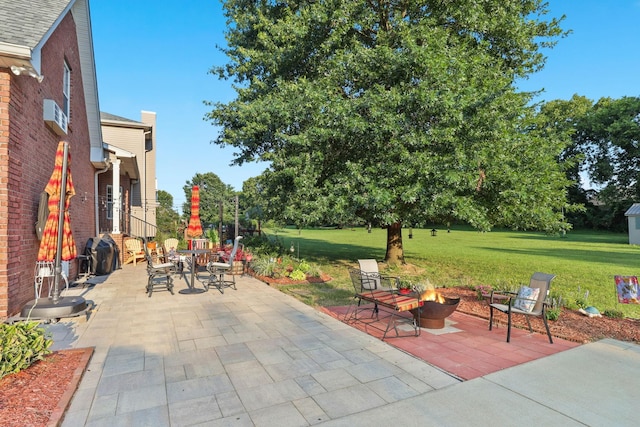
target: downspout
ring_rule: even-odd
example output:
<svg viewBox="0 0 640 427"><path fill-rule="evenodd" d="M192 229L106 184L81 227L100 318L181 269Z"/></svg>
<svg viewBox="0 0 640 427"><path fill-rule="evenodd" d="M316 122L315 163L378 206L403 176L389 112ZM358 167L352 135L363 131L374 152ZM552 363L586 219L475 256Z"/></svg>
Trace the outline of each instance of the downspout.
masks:
<svg viewBox="0 0 640 427"><path fill-rule="evenodd" d="M109 171L111 166L111 162L109 158L104 158L103 162L107 165L103 170L96 171L94 175L94 199L95 207L94 205L95 213L95 236L99 236L99 211L98 188L98 175Z"/></svg>

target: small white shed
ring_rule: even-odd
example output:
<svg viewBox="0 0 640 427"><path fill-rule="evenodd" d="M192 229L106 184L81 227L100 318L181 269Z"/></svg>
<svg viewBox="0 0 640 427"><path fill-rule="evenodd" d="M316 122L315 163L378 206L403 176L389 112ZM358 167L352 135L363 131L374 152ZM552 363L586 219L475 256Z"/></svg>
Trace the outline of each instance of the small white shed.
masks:
<svg viewBox="0 0 640 427"><path fill-rule="evenodd" d="M640 203L634 203L625 213L625 215L628 219L629 244L640 245Z"/></svg>

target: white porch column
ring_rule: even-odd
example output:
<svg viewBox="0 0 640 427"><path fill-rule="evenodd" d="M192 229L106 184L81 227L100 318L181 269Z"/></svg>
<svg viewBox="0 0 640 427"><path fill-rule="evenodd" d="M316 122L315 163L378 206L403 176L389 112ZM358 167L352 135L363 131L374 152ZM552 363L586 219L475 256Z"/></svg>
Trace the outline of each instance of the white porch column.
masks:
<svg viewBox="0 0 640 427"><path fill-rule="evenodd" d="M117 159L112 162L113 167L112 172L113 200L113 215L112 234L120 234L121 232L120 228L121 212L121 198L122 196L120 192L120 168L121 160Z"/></svg>

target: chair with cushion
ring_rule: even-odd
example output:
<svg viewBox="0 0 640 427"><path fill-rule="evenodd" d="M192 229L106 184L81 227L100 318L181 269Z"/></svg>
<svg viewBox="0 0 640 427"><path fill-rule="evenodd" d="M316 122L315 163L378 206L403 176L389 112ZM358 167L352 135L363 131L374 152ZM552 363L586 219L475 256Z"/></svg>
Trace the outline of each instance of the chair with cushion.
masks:
<svg viewBox="0 0 640 427"><path fill-rule="evenodd" d="M176 261L177 263L178 256L176 251L178 250L178 245L179 241L175 238L169 238L164 240L163 245L163 250L165 258L164 259L165 262Z"/></svg>
<svg viewBox="0 0 640 427"><path fill-rule="evenodd" d="M173 276L176 271L176 266L172 262L156 263L154 262L152 257L145 244L144 247L144 251L147 264L148 284L147 282L146 291L150 298L156 286L161 286L165 288L173 295Z"/></svg>
<svg viewBox="0 0 640 427"><path fill-rule="evenodd" d="M550 343L553 343L546 316L546 309L551 281L555 278L555 275L537 272L532 275L528 286L522 286L517 293L499 292L491 292L489 330L492 330L494 309L507 314L507 342L510 342L510 335L512 323L512 314L525 315L530 332L533 332L529 318L533 316L542 318L548 337ZM507 296L501 300L505 303L493 302L498 299L496 295Z"/></svg>
<svg viewBox="0 0 640 427"><path fill-rule="evenodd" d="M369 273L352 267L348 269L354 291L353 302L345 314L344 321L357 320L359 312L371 310L371 318L377 316L379 310L376 301L369 301L368 297L371 292L377 291L377 287L384 279L377 273Z"/></svg>
<svg viewBox="0 0 640 427"><path fill-rule="evenodd" d="M163 248L164 255L163 262L170 262L174 264L182 277L185 277L184 272L184 262L190 261L190 257L182 256L177 252L178 248L179 240L175 238L169 238L164 240L163 244Z"/></svg>
<svg viewBox="0 0 640 427"><path fill-rule="evenodd" d="M391 290L387 287L384 287L379 279L380 275L378 267L378 262L374 259L358 259L360 272L368 273L363 276L362 284L364 288L371 289L380 289ZM395 277L393 278L399 281L399 278Z"/></svg>
<svg viewBox="0 0 640 427"><path fill-rule="evenodd" d="M137 260L141 259L145 260L145 256L146 244L143 249L143 244L139 239L135 238L129 238L124 241L126 252L127 257L124 264L127 264L133 261L134 267L137 263Z"/></svg>
<svg viewBox="0 0 640 427"><path fill-rule="evenodd" d="M243 237L238 235L235 239L233 248L228 258L228 262L209 262L206 266L207 270L210 274L210 278L204 285L206 291L212 285L216 286L221 293L224 293L224 287L232 287L236 290L235 276L232 272L235 260L234 261L239 246L239 242ZM225 274L231 274L233 280L225 280Z"/></svg>

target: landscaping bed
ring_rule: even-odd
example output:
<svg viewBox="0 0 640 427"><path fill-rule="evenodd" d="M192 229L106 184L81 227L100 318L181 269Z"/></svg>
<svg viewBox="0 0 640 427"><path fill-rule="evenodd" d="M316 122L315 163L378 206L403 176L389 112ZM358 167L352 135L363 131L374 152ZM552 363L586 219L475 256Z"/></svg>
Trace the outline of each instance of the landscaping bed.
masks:
<svg viewBox="0 0 640 427"><path fill-rule="evenodd" d="M288 277L284 276L276 278L272 277L262 276L256 275L252 273L251 275L257 279L269 285L274 287L281 286L301 284L315 284L326 283L332 280L331 276L324 273L317 277L315 276L307 276L306 280L294 280Z"/></svg>
<svg viewBox="0 0 640 427"><path fill-rule="evenodd" d="M55 421L60 420L68 406L93 352L92 348L55 351L48 355L42 360L35 363L28 368L17 373L6 376L0 379L0 425L4 427L18 427L27 426L34 427L56 425Z"/></svg>
<svg viewBox="0 0 640 427"><path fill-rule="evenodd" d="M581 343L596 341L605 338L610 338L638 343L640 344L640 320L627 318L588 317L575 310L562 308L559 318L553 321L547 321L553 336ZM489 307L485 300L479 300L475 291L465 287L439 288L438 291L445 296L450 297L457 296L461 298L457 311L487 319L489 318ZM534 330L542 334L546 334L542 320L538 318L531 318L531 323ZM527 328L526 316L514 315L511 321L518 327ZM506 321L506 314L494 312L494 319Z"/></svg>

